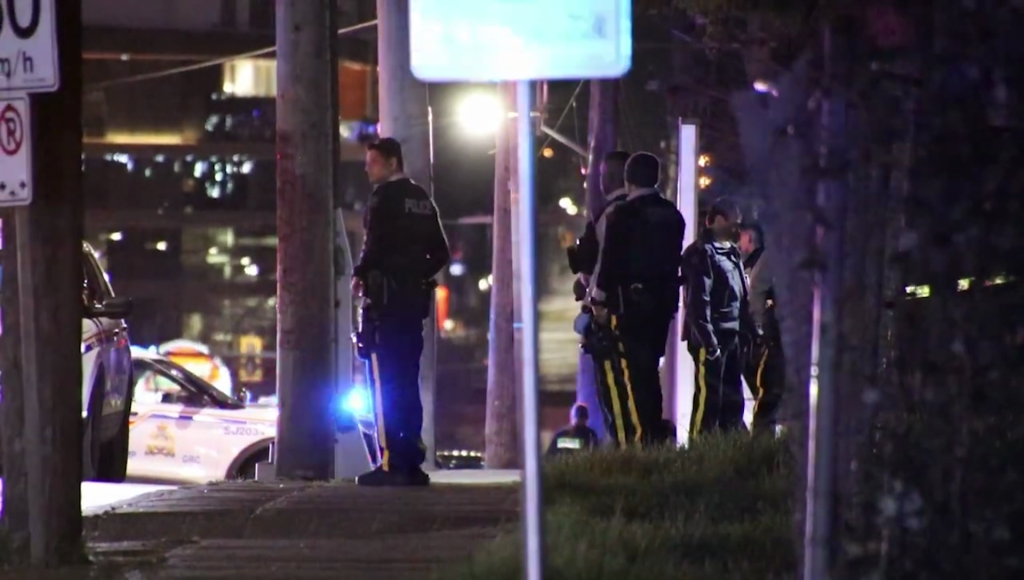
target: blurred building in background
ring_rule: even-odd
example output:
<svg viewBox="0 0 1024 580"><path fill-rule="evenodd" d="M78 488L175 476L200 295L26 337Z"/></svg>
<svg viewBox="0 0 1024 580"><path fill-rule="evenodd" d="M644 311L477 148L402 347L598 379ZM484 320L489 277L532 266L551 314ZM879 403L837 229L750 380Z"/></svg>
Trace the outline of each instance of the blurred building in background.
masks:
<svg viewBox="0 0 1024 580"><path fill-rule="evenodd" d="M84 0L84 181L87 239L98 251L118 292L132 297L137 307L132 322L132 340L143 347L181 338L202 342L237 369L241 337L257 335L272 353L275 336L276 249L275 214L275 103L277 74L273 51L210 66L201 65L230 56L274 47L274 0ZM373 30L368 35L343 37L339 66L339 120L344 168L338 195L349 208L367 192L360 138L374 129L376 77L372 64ZM373 1L339 0L339 22L342 27L372 19ZM266 358L258 373L248 373L253 388L273 390L273 359ZM353 211L352 230L358 234L358 215Z"/></svg>

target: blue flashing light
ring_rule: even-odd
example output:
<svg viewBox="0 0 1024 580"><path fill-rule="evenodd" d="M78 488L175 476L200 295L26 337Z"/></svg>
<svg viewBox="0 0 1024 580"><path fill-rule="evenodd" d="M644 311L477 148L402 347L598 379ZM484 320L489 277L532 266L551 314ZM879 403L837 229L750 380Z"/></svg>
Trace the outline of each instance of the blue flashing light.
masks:
<svg viewBox="0 0 1024 580"><path fill-rule="evenodd" d="M343 396L341 403L342 410L347 413L357 416L367 416L371 414L372 404L367 389L361 386L355 386Z"/></svg>

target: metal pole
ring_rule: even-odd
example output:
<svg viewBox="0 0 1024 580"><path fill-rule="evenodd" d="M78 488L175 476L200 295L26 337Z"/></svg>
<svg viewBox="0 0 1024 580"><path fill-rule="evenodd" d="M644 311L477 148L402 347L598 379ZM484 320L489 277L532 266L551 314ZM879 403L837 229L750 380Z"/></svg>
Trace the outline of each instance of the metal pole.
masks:
<svg viewBox="0 0 1024 580"><path fill-rule="evenodd" d="M699 193L698 182L699 128L696 123L679 120L677 128L677 206L684 218L686 225L683 246L685 248L695 241L703 225L699 222L698 199ZM677 443L681 445L687 444L689 435L689 421L692 410L695 370L694 362L680 339L685 317L685 301L681 299L670 339L672 356L669 360L673 366L671 374L673 389L671 400L673 404L672 414L677 430ZM684 289L680 298L686 295Z"/></svg>
<svg viewBox="0 0 1024 580"><path fill-rule="evenodd" d="M842 230L845 217L842 185L834 175L845 124L842 98L834 94L832 55L832 30L826 26L822 41L823 73L823 98L820 103L819 134L819 176L816 190L816 201L821 219L816 228L817 255L823 256L826 262L815 271L814 282L808 428L808 467L806 493L806 513L804 547L804 580L824 580L829 579L831 542L834 477L835 403L835 382L834 377L839 299L842 270Z"/></svg>
<svg viewBox="0 0 1024 580"><path fill-rule="evenodd" d="M331 47L337 32L331 27L334 0L303 0L302 2L277 2L278 93L277 98L277 170L278 290L277 387L280 404L277 439L276 475L283 478L329 480L333 471L335 432L333 405L335 394L335 355L330 338L334 333L334 194L332 149L337 125L331 100L331 84L337 73L337 63L331 60Z"/></svg>
<svg viewBox="0 0 1024 580"><path fill-rule="evenodd" d="M518 222L521 263L520 307L522 315L522 421L523 461L522 510L524 553L524 575L527 580L541 580L543 573L542 508L538 403L536 276L535 196L533 180L534 166L534 154L531 112L531 90L529 81L519 81L516 87L519 188Z"/></svg>

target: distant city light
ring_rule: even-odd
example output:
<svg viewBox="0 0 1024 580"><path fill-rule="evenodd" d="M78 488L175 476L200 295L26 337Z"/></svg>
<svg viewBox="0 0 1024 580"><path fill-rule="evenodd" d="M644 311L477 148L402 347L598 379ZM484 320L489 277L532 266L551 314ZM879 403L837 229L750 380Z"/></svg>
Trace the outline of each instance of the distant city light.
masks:
<svg viewBox="0 0 1024 580"><path fill-rule="evenodd" d="M449 266L449 274L455 277L460 277L466 273L466 266L462 262L458 261L453 261Z"/></svg>
<svg viewBox="0 0 1024 580"><path fill-rule="evenodd" d="M576 216L579 212L579 208L574 205L567 208L565 208L566 213L571 216Z"/></svg>
<svg viewBox="0 0 1024 580"><path fill-rule="evenodd" d="M489 282L488 278L481 278L478 282L478 289L482 292L486 292L491 286L490 282Z"/></svg>
<svg viewBox="0 0 1024 580"><path fill-rule="evenodd" d="M495 92L476 92L466 96L459 105L457 113L458 119L463 129L468 133L474 135L488 135L496 132L503 121L508 117L501 102Z"/></svg>
<svg viewBox="0 0 1024 580"><path fill-rule="evenodd" d="M698 166L703 167L707 167L711 162L710 156L706 154L701 154L698 159Z"/></svg>
<svg viewBox="0 0 1024 580"><path fill-rule="evenodd" d="M449 319L444 320L443 325L443 330L450 332L455 329L456 325L455 321L449 318Z"/></svg>
<svg viewBox="0 0 1024 580"><path fill-rule="evenodd" d="M168 248L168 243L165 241L158 241L155 245L155 249L162 252L167 250Z"/></svg>
<svg viewBox="0 0 1024 580"><path fill-rule="evenodd" d="M554 149L550 147L545 147L542 149L542 153L543 157L551 159L554 155Z"/></svg>
<svg viewBox="0 0 1024 580"><path fill-rule="evenodd" d="M260 270L258 266L254 264L250 264L244 267L244 272L249 276L254 277L258 276Z"/></svg>
<svg viewBox="0 0 1024 580"><path fill-rule="evenodd" d="M562 197L558 203L562 209L566 209L574 205L574 203L572 199L568 197Z"/></svg>
<svg viewBox="0 0 1024 580"><path fill-rule="evenodd" d="M215 255L219 253L219 248L215 247L210 247L208 250L208 254L211 255Z"/></svg>
<svg viewBox="0 0 1024 580"><path fill-rule="evenodd" d="M122 241L124 236L122 232L118 231L120 232L115 232L110 234L109 237L110 240L116 242Z"/></svg>
<svg viewBox="0 0 1024 580"><path fill-rule="evenodd" d="M250 257L246 256L241 258L240 262L242 266L246 266L246 267L252 264L252 260Z"/></svg>

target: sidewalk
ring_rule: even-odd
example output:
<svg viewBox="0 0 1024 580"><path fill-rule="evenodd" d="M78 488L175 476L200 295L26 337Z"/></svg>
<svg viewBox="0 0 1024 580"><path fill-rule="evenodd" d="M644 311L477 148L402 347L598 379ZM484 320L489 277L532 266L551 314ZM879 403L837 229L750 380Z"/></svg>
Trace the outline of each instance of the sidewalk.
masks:
<svg viewBox="0 0 1024 580"><path fill-rule="evenodd" d="M438 472L431 488L367 489L348 483L282 483L228 482L154 492L104 509L86 511L85 533L91 554L99 565L90 577L80 571L38 578L48 580L81 579L86 577L136 580L183 579L305 580L310 579L410 580L429 579L440 567L463 560L496 536L502 526L518 523L519 494L515 472Z"/></svg>

